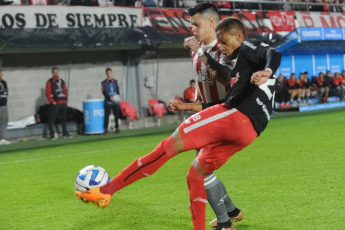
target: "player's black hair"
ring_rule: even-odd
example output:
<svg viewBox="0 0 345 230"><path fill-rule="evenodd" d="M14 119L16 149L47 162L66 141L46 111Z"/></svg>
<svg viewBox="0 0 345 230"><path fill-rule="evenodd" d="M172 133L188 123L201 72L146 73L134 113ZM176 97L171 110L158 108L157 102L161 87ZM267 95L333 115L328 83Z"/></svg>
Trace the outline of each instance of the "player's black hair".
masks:
<svg viewBox="0 0 345 230"><path fill-rule="evenodd" d="M247 39L247 35L245 27L241 20L237 18L233 17L228 17L226 18L221 20L217 26L216 27L215 31L217 32L221 30L223 30L229 32L234 29L240 30L243 34L245 37L245 39Z"/></svg>
<svg viewBox="0 0 345 230"><path fill-rule="evenodd" d="M112 71L112 69L108 67L108 69L107 67L105 71L107 74L108 71Z"/></svg>
<svg viewBox="0 0 345 230"><path fill-rule="evenodd" d="M190 79L190 84L193 83L197 82L193 79L191 81Z"/></svg>
<svg viewBox="0 0 345 230"><path fill-rule="evenodd" d="M198 13L202 14L203 13L207 11L209 11L217 14L219 18L219 13L217 7L211 3L200 3L190 8L187 11L189 15L189 16L193 16Z"/></svg>
<svg viewBox="0 0 345 230"><path fill-rule="evenodd" d="M308 72L307 71L303 72L304 76L305 74L308 75Z"/></svg>
<svg viewBox="0 0 345 230"><path fill-rule="evenodd" d="M52 74L55 70L59 70L58 69L57 67L53 67L51 71L52 71Z"/></svg>

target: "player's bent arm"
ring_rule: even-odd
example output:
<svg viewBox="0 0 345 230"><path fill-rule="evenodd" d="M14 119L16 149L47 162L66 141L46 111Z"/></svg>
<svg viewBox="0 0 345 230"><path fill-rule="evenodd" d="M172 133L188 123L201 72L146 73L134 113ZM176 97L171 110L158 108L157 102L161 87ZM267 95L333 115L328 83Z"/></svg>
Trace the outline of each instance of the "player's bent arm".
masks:
<svg viewBox="0 0 345 230"><path fill-rule="evenodd" d="M201 55L202 60L210 71L211 72L215 72L214 77L215 75L216 80L225 85L230 81L231 70L226 66L221 64L210 56L210 54L206 52L204 52L202 56Z"/></svg>
<svg viewBox="0 0 345 230"><path fill-rule="evenodd" d="M200 103L185 103L185 107L184 111L188 111L199 112L203 109L202 106L202 104Z"/></svg>
<svg viewBox="0 0 345 230"><path fill-rule="evenodd" d="M203 110L209 107L213 106L217 104L220 104L225 102L224 98L223 100L221 100L213 102L208 103L204 103L200 104L202 105L202 110Z"/></svg>
<svg viewBox="0 0 345 230"><path fill-rule="evenodd" d="M170 101L168 107L170 111L187 111L200 112L202 110L202 106L201 103L186 103L175 99Z"/></svg>
<svg viewBox="0 0 345 230"><path fill-rule="evenodd" d="M265 68L265 70L269 70L273 73L272 74L276 72L278 69L280 65L281 59L281 53L275 49L271 47L267 47L269 48L266 48L259 50L259 59L266 63Z"/></svg>

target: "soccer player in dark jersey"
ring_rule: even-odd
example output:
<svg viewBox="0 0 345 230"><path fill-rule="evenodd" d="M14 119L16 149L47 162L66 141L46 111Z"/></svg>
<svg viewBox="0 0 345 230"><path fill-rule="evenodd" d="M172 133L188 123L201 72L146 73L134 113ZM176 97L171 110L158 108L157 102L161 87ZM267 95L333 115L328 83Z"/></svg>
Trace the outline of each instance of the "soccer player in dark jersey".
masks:
<svg viewBox="0 0 345 230"><path fill-rule="evenodd" d="M243 23L237 18L229 17L221 21L216 28L217 38L221 45L221 50L234 61L234 68L230 75L215 75L222 81L228 81L233 77L238 78L232 88L227 94L225 98L217 103L206 104L188 103L175 103L176 110L183 110L186 106L197 109L204 108L201 112L195 114L182 123L169 138L162 141L152 152L145 156L137 159L124 169L106 185L83 192L78 191L74 192L79 199L94 203L101 207L107 207L112 195L121 189L142 178L151 175L170 159L179 153L193 149L204 149L193 162L187 174L187 180L190 197L190 207L194 229L199 230L205 230L205 210L207 198L204 186L205 177L220 167L233 155L250 144L266 127L271 116L276 78L274 74L280 65L281 54L270 46L258 40L248 39ZM209 66L216 71L222 71L222 66L205 52L199 54L207 59ZM222 230L235 229L231 222L226 225L218 225L216 229Z"/></svg>

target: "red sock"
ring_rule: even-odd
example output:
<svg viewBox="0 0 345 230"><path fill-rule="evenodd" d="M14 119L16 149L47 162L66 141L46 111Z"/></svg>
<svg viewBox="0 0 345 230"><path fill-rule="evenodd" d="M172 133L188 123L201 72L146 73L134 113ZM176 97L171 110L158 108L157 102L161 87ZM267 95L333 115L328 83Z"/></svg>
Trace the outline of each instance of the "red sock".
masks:
<svg viewBox="0 0 345 230"><path fill-rule="evenodd" d="M171 135L169 138L164 140L150 153L143 157L137 159L124 169L114 178L108 183L100 188L100 192L113 195L117 191L140 179L151 175L155 172L171 158L177 154L173 146L173 141Z"/></svg>
<svg viewBox="0 0 345 230"><path fill-rule="evenodd" d="M204 185L204 182L205 176L201 175L193 166L191 166L188 173L187 174L187 180L190 197L190 208L194 229L195 230L205 230L205 210L207 202L207 197Z"/></svg>

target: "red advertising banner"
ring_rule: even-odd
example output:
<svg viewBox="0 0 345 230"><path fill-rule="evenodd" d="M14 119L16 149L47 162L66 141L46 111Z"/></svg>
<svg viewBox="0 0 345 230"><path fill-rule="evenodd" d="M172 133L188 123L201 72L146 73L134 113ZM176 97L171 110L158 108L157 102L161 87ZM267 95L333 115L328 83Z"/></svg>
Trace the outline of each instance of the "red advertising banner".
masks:
<svg viewBox="0 0 345 230"><path fill-rule="evenodd" d="M321 12L296 12L295 14L297 19L300 26L301 27L321 27L328 28L326 27L336 28L336 27L340 28L344 28L345 26L345 13L341 13Z"/></svg>
<svg viewBox="0 0 345 230"><path fill-rule="evenodd" d="M279 32L290 32L296 29L294 17L294 12L292 11L268 11L268 15L269 17L274 31Z"/></svg>
<svg viewBox="0 0 345 230"><path fill-rule="evenodd" d="M264 21L265 18L262 12L239 12L241 13L237 13L230 15L241 19L244 24L246 28L248 33L260 33L265 32L269 33L273 32Z"/></svg>
<svg viewBox="0 0 345 230"><path fill-rule="evenodd" d="M294 16L294 12L286 12L272 11L270 15L266 12L247 12L243 12L235 13L231 15L238 18L242 20L246 28L248 33L265 33L276 34L276 32L287 31L291 31L295 29ZM153 8L145 8L145 16L149 18L150 21L153 28L164 33L179 34L192 34L190 20L189 16L185 9L175 9ZM221 15L222 20L230 15ZM274 23L273 30L272 29L271 22Z"/></svg>
<svg viewBox="0 0 345 230"><path fill-rule="evenodd" d="M153 28L162 32L167 33L177 33L192 34L190 21L190 17L188 14L185 9L171 9L149 8L145 8L145 12L147 17L149 17L150 20Z"/></svg>

